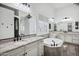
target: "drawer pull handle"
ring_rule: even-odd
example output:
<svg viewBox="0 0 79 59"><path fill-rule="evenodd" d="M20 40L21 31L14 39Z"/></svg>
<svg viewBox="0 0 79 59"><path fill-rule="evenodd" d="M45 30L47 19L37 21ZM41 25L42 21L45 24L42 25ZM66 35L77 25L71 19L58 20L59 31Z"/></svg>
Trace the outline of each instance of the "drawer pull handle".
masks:
<svg viewBox="0 0 79 59"><path fill-rule="evenodd" d="M28 53L27 52L22 55L24 56Z"/></svg>
<svg viewBox="0 0 79 59"><path fill-rule="evenodd" d="M22 55L25 56L25 54Z"/></svg>
<svg viewBox="0 0 79 59"><path fill-rule="evenodd" d="M28 52L24 53L27 54L27 53Z"/></svg>

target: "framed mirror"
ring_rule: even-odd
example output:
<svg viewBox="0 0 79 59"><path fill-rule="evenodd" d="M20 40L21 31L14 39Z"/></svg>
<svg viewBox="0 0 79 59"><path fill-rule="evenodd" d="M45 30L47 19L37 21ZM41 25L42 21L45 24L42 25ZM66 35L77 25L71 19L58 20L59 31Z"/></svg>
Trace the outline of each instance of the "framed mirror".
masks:
<svg viewBox="0 0 79 59"><path fill-rule="evenodd" d="M19 34L22 35L28 35L29 33L29 19L26 18L28 17L21 17L20 22L20 30Z"/></svg>
<svg viewBox="0 0 79 59"><path fill-rule="evenodd" d="M79 22L77 20L75 23L75 29L79 29Z"/></svg>
<svg viewBox="0 0 79 59"><path fill-rule="evenodd" d="M72 23L68 23L68 32L72 32Z"/></svg>

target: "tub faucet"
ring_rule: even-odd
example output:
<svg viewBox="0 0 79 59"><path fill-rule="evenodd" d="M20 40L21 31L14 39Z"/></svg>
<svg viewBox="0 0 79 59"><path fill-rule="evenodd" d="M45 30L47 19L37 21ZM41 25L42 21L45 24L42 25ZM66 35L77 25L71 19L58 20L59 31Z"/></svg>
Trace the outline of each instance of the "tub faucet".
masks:
<svg viewBox="0 0 79 59"><path fill-rule="evenodd" d="M55 41L53 39L52 41L54 44L55 47Z"/></svg>
<svg viewBox="0 0 79 59"><path fill-rule="evenodd" d="M22 40L22 38L26 35L24 34L20 34L19 38L20 36L20 40Z"/></svg>

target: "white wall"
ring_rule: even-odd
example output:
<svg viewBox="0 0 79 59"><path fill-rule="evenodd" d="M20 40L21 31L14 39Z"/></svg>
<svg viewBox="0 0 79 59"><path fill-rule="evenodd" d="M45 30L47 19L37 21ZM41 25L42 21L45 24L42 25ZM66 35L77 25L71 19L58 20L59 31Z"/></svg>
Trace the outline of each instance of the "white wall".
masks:
<svg viewBox="0 0 79 59"><path fill-rule="evenodd" d="M34 28L36 27L36 31L37 35L40 35L49 33L49 27L48 18L54 17L54 12L55 14L54 10L55 11L53 7L52 7L47 3L32 3L31 6L32 6L32 10L34 17L33 19L36 20L36 26ZM48 26L47 27L47 32L43 26L44 25ZM40 28L41 25L43 27ZM33 26L33 25L32 24L32 26Z"/></svg>
<svg viewBox="0 0 79 59"><path fill-rule="evenodd" d="M30 28L29 23L29 19L26 18L27 14L26 12L20 11L19 12L19 19L20 23L19 21L20 32L19 30L20 34L22 34L29 35L30 33L29 34L30 30L29 26Z"/></svg>
<svg viewBox="0 0 79 59"><path fill-rule="evenodd" d="M27 18L25 19L25 17L29 14L26 13L22 11L19 11L20 20L24 20L24 23L26 22L27 24L24 25L24 28L26 28L25 31L20 31L20 32L26 33L26 35L29 35L29 34L36 34L36 13L33 7L32 7L30 9L31 10L31 14L30 15L33 16L30 19L27 19ZM25 19L25 20L24 19Z"/></svg>
<svg viewBox="0 0 79 59"><path fill-rule="evenodd" d="M37 13L33 6L30 7L31 13L32 18L30 19L29 20L29 28L30 34L36 34L36 23L37 17Z"/></svg>
<svg viewBox="0 0 79 59"><path fill-rule="evenodd" d="M40 3L35 3L33 4L32 2L30 9L31 9L31 13L32 17L33 18L29 19L29 34L36 34L37 32L37 35L39 31L41 34L45 34L45 32L40 32L39 29L39 25L38 27L39 22L38 24L39 20L46 20L47 22L47 18L54 17L54 8L51 8L49 4L47 3L42 3L44 4ZM40 18L42 19L39 19L39 15L40 14L43 16L45 16ZM47 26L47 31L49 30L48 24ZM43 22L45 25L46 23L45 21L45 23ZM41 29L44 30L44 28ZM22 12L22 14L23 14L23 13ZM41 26L42 26L42 25L41 24ZM46 32L46 33L47 33L47 32Z"/></svg>
<svg viewBox="0 0 79 59"><path fill-rule="evenodd" d="M33 8L35 9L37 13L45 16L49 18L54 17L55 12L55 8L54 7L50 7L52 6L48 3L32 3Z"/></svg>
<svg viewBox="0 0 79 59"><path fill-rule="evenodd" d="M73 22L78 21L79 21L79 6L71 5L64 7L57 10L56 11L56 15L55 13L56 19L55 21L59 21L63 20L64 17L70 17L72 19L72 23L74 24L72 24L73 28L74 33L75 32L79 31L79 30L76 30L75 27L75 23ZM60 30L58 29L63 28L63 30L67 30L67 26L66 28L68 22L60 23L63 24L59 26L59 24L57 30Z"/></svg>
<svg viewBox="0 0 79 59"><path fill-rule="evenodd" d="M37 23L36 27L37 35L39 35L48 34L49 32L49 25L48 18L44 16L39 14L38 19L36 25Z"/></svg>
<svg viewBox="0 0 79 59"><path fill-rule="evenodd" d="M0 8L0 39L2 39L14 37L14 11L1 7ZM4 23L3 25L1 24ZM7 27L8 25L8 29Z"/></svg>

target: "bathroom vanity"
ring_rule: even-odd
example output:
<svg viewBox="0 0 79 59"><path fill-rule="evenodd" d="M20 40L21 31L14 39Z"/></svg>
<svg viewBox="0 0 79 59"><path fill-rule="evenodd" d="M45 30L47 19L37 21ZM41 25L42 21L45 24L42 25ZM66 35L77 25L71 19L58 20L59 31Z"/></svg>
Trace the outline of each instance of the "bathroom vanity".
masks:
<svg viewBox="0 0 79 59"><path fill-rule="evenodd" d="M50 35L51 37L55 37L54 36L58 38L59 38L65 42L69 43L78 44L79 44L79 33L77 32L65 32L67 33L63 32L51 32Z"/></svg>
<svg viewBox="0 0 79 59"><path fill-rule="evenodd" d="M43 41L44 37L36 37L36 36L28 38L23 39L19 39L19 37L26 36L30 35L30 36L34 34L38 34L43 35L49 33L48 30L48 21L45 19L49 19L43 16L36 16L35 15L34 13L30 13L32 14L32 18L28 19L27 17L28 13L23 11L24 10L19 10L13 7L12 7L8 5L13 5L11 4L6 5L8 4L0 4L3 6L0 6L0 10L1 14L0 13L1 18L0 16L1 21L0 24L1 24L0 29L1 33L0 31L0 38L1 40L5 39L5 40L9 38L14 39L14 41L12 41L0 44L0 55L3 56L39 56L43 55ZM40 18L41 20L44 19L43 21L39 22ZM39 19L37 20L36 21L36 17ZM37 23L38 21L39 23L39 24ZM38 26L39 25L41 26Z"/></svg>
<svg viewBox="0 0 79 59"><path fill-rule="evenodd" d="M0 45L0 55L3 56L42 56L43 54L43 48L44 50L43 45L43 41L44 37L33 37L31 38L23 39L23 40L16 42L11 42Z"/></svg>

